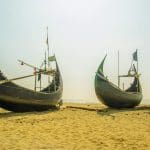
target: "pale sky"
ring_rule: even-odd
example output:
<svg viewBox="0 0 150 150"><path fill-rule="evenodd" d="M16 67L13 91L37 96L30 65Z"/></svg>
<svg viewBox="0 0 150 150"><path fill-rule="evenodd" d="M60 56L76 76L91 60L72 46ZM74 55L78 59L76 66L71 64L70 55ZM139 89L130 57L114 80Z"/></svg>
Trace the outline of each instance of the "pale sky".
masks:
<svg viewBox="0 0 150 150"><path fill-rule="evenodd" d="M98 102L98 101L95 95L94 86L94 79L96 70L106 53L108 54L104 67L104 72L113 83L117 84L117 57L118 49L120 52L120 73L125 74L129 69L132 57L132 53L137 49L139 50L139 70L141 73L141 81L144 99L150 99L150 94L149 90L150 86L150 71L149 67L150 63L150 0L0 0L0 68L5 74L9 78L25 75L32 73L32 70L25 67L20 66L16 59L21 59L31 64L39 66L44 57L44 53L46 49L46 26L49 26L49 33L50 53L56 55L60 69L62 73L64 87L63 98L66 99L70 99L74 102L79 99L85 102ZM31 78L24 81L17 81L23 86L32 87Z"/></svg>

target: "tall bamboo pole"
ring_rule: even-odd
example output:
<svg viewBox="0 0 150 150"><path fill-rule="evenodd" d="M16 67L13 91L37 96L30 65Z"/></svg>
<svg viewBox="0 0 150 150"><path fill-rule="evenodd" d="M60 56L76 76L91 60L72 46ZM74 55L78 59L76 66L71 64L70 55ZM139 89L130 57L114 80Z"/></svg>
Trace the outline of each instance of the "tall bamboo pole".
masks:
<svg viewBox="0 0 150 150"><path fill-rule="evenodd" d="M48 55L47 59L48 63L48 68L50 71L50 67L49 56L49 45L48 32L48 26L47 28L47 42L46 40L47 44ZM50 76L48 74L48 82L50 86L50 77ZM49 93L50 91L50 87L49 88Z"/></svg>
<svg viewBox="0 0 150 150"><path fill-rule="evenodd" d="M120 87L120 81L119 70L120 72L119 67L120 67L119 64L119 49L118 51L118 87Z"/></svg>

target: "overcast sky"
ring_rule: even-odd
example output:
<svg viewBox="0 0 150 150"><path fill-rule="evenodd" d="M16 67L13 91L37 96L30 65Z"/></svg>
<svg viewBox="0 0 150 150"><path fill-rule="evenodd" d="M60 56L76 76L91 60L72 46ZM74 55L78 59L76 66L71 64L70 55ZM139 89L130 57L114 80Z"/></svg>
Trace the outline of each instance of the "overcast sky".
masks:
<svg viewBox="0 0 150 150"><path fill-rule="evenodd" d="M64 88L63 99L72 99L72 101L79 99L85 102L98 102L98 101L95 95L94 86L94 78L97 68L105 54L107 53L107 57L104 68L104 72L112 82L117 83L117 52L120 51L120 73L123 74L127 73L131 62L133 52L137 49L139 50L139 70L142 74L141 79L143 90L144 99L150 98L150 94L149 90L150 86L150 11L150 0L0 0L0 68L9 78L32 73L32 70L25 67L21 67L17 61L17 59L21 59L39 67L44 57L44 53L46 49L46 26L49 26L49 34L50 52L51 54L55 53L62 73ZM27 80L16 82L28 87L33 87L31 80Z"/></svg>

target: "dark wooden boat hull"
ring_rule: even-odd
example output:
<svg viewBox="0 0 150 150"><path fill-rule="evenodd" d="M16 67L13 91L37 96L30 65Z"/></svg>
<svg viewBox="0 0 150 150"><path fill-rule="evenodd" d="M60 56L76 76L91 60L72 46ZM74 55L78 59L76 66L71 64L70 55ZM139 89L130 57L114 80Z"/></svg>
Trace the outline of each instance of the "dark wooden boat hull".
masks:
<svg viewBox="0 0 150 150"><path fill-rule="evenodd" d="M62 85L62 80L61 82L58 89L54 92L48 93L41 91L42 92L38 92L25 88L24 88L11 82L3 84L0 85L0 107L1 107L8 110L17 112L36 111L41 111L50 109L55 107L61 103L62 103L62 100L61 100L63 88ZM0 80L2 80L6 79L2 74L1 72L0 74Z"/></svg>
<svg viewBox="0 0 150 150"><path fill-rule="evenodd" d="M106 77L104 76L103 71L103 65L105 58L104 59L101 64L96 74L95 79L95 92L98 99L100 101L107 106L115 108L129 108L134 107L140 104L141 101L143 96L142 97L141 87L139 81L139 79L135 77L133 84L125 91L122 90L112 83L108 81ZM139 85L137 89L137 81Z"/></svg>
<svg viewBox="0 0 150 150"><path fill-rule="evenodd" d="M117 108L129 108L134 107L140 104L140 103L142 99L142 94L139 92L129 92L123 91L116 87L114 87L114 85L109 83L108 81L105 81L97 76L95 78L95 91L98 99L104 104L110 107Z"/></svg>

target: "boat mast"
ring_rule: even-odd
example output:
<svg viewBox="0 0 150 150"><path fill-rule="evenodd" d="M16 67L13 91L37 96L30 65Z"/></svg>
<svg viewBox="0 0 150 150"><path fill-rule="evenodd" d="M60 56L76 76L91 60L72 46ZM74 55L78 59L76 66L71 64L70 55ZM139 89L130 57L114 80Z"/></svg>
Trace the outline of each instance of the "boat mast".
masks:
<svg viewBox="0 0 150 150"><path fill-rule="evenodd" d="M48 55L47 59L48 57L48 68L50 71L50 65L49 56L50 58L49 53L49 46L48 33L48 26L47 28L47 42L46 40L47 44ZM54 89L56 92L56 84L55 77L53 78L54 82ZM50 76L48 76L48 82L50 85ZM50 91L50 86L49 88L49 93Z"/></svg>
<svg viewBox="0 0 150 150"><path fill-rule="evenodd" d="M48 57L47 55L48 66L48 70L50 70L50 66L49 57L49 46L48 33L48 26L47 28L47 42L46 40L47 45ZM48 82L50 85L50 76L48 74ZM49 93L50 91L50 86L49 88Z"/></svg>
<svg viewBox="0 0 150 150"><path fill-rule="evenodd" d="M118 87L120 87L120 82L119 69L119 49L118 51Z"/></svg>
<svg viewBox="0 0 150 150"><path fill-rule="evenodd" d="M34 69L35 73L34 71L35 77L35 82L34 89L36 92L36 83L37 77L36 72L36 68Z"/></svg>
<svg viewBox="0 0 150 150"><path fill-rule="evenodd" d="M46 58L46 52L45 50L45 55L44 64L45 70L45 72L47 67L46 66L47 63Z"/></svg>
<svg viewBox="0 0 150 150"><path fill-rule="evenodd" d="M138 49L136 49L137 53L137 75L138 73Z"/></svg>
<svg viewBox="0 0 150 150"><path fill-rule="evenodd" d="M47 44L48 56L47 60L49 57L49 46L48 33L48 26L47 29L47 42L46 40ZM50 64L48 60L48 69L50 66Z"/></svg>
<svg viewBox="0 0 150 150"><path fill-rule="evenodd" d="M138 68L138 49L136 49L137 57L137 72L138 78L139 80ZM138 86L137 91L138 93L139 87L139 82L137 82L137 88Z"/></svg>

